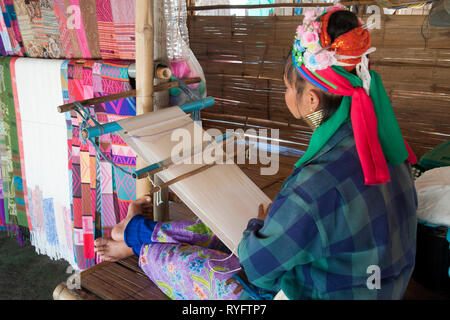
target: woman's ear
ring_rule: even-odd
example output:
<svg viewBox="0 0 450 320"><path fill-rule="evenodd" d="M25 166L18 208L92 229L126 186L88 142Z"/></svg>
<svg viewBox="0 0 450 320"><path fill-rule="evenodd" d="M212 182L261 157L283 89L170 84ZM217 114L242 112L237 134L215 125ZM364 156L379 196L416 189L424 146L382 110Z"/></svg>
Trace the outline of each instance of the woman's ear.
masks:
<svg viewBox="0 0 450 320"><path fill-rule="evenodd" d="M302 103L303 107L302 114L303 117L312 113L318 110L320 105L320 97L319 93L316 88L312 85L308 83L307 83L304 89L302 97Z"/></svg>
<svg viewBox="0 0 450 320"><path fill-rule="evenodd" d="M320 96L318 91L311 85L311 87L308 87L308 92L307 96L308 100L308 108L309 108L308 112L311 113L312 113L318 110L320 105Z"/></svg>

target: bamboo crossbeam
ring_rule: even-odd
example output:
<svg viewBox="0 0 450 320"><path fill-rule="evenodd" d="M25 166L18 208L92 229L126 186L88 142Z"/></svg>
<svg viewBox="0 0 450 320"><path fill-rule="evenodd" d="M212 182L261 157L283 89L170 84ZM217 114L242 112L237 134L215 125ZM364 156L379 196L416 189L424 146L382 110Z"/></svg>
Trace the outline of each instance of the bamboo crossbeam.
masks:
<svg viewBox="0 0 450 320"><path fill-rule="evenodd" d="M94 105L108 102L125 98L136 97L136 90L131 90L120 93L104 96L94 98L85 100L79 102L81 105L86 106ZM154 92L157 92L170 89L181 86L177 81L171 81L154 86ZM63 113L75 109L76 107L74 103L69 103L57 107L58 112ZM183 84L190 84L197 83L201 81L200 76L195 78L191 78L183 80Z"/></svg>
<svg viewBox="0 0 450 320"><path fill-rule="evenodd" d="M199 6L189 6L187 9L190 11L221 10L219 9L254 9L275 8L284 7L297 8L320 7L324 7L333 6L335 3L275 3L273 4L246 5L221 5ZM370 0L366 1L362 0L360 1L345 1L339 3L345 6L360 5L368 5L372 4L376 5L377 2Z"/></svg>
<svg viewBox="0 0 450 320"><path fill-rule="evenodd" d="M127 91L115 94L98 97L84 100L78 102L82 105L85 106L95 105L112 101L136 96L136 90L131 90ZM67 112L76 109L76 105L73 103L69 103L57 107L58 112L61 113Z"/></svg>

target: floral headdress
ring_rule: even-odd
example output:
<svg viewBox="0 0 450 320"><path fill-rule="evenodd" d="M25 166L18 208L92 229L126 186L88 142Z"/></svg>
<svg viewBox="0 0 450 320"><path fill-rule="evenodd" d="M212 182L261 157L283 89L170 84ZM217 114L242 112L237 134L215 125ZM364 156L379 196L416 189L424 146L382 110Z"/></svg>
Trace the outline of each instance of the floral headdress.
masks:
<svg viewBox="0 0 450 320"><path fill-rule="evenodd" d="M367 55L376 49L370 47L370 41L369 26L364 25L363 21L359 18L359 26L339 36L332 42L327 30L330 17L336 11L345 10L343 6L338 4L327 9L306 10L302 25L298 26L293 46L292 55L293 63L298 75L313 85L325 91L345 97L337 111L314 131L308 149L295 166L300 166L312 159L345 121L350 117L354 134L355 142L366 184L370 185L389 182L390 176L386 160L395 165L407 160L411 163L415 163L417 159L411 149L403 138L397 122L389 99L378 74L369 69L369 61ZM356 68L357 76L349 72Z"/></svg>
<svg viewBox="0 0 450 320"><path fill-rule="evenodd" d="M341 66L349 72L357 66L357 71L361 78L366 78L367 83L364 87L370 87L370 77L368 80L368 60L366 55L374 51L376 48L370 48L370 35L367 27L360 18L359 21L359 27L339 36L332 42L327 30L329 20L332 14L337 11L345 10L344 6L339 4L323 9L318 9L306 10L303 23L297 27L293 48L293 58L294 64L298 69L303 65L313 73L318 70L323 70L334 65Z"/></svg>
<svg viewBox="0 0 450 320"><path fill-rule="evenodd" d="M296 30L296 34L293 47L293 52L294 60L298 66L305 64L307 68L314 71L324 69L338 62L335 56L335 52L326 50L321 46L319 34L321 33L321 22L316 20L327 11L314 9L312 10L306 10L304 15L303 24L298 26ZM329 7L328 12L333 10L334 11L338 9L335 7Z"/></svg>

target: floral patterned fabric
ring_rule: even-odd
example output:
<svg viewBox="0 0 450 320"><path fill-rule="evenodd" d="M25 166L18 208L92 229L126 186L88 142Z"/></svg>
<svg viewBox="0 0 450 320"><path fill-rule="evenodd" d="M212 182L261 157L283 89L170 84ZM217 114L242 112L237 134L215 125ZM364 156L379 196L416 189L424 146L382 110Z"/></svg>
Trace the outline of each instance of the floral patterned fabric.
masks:
<svg viewBox="0 0 450 320"><path fill-rule="evenodd" d="M189 220L166 223L158 223L154 229L151 241L156 242L151 244L144 244L141 248L139 260L139 265L151 280L169 297L176 300L237 300L241 293L234 294L237 284L226 284L226 281L239 271L240 264L237 257L226 252L226 248L207 226L199 220Z"/></svg>

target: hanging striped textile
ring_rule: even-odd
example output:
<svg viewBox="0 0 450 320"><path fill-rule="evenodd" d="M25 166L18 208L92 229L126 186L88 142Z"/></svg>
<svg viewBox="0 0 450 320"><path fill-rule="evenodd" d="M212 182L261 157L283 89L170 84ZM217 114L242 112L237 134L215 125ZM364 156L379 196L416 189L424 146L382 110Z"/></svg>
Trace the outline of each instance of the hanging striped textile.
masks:
<svg viewBox="0 0 450 320"><path fill-rule="evenodd" d="M11 45L11 40L10 40L8 31L3 14L1 15L0 16L0 43L1 41L0 47L0 51L2 55L13 55L13 51Z"/></svg>
<svg viewBox="0 0 450 320"><path fill-rule="evenodd" d="M0 230L5 230L6 225L5 208L5 204L3 190L3 182L1 166L2 166L1 155L1 151L0 153ZM0 132L0 144L2 144L2 140L4 140L4 136L2 132ZM2 122L2 118L0 118L0 122L1 124ZM0 117L1 117L1 111L0 113Z"/></svg>
<svg viewBox="0 0 450 320"><path fill-rule="evenodd" d="M73 216L74 252L77 265L82 270L86 269L99 262L93 250L94 232L96 237L109 235L109 229L122 220L126 215L129 203L136 198L136 185L134 179L113 167L108 161L99 158L91 142L83 143L80 138L80 126L83 120L78 113L72 111L70 116L66 114L69 170L72 199L71 203ZM63 83L62 90L65 103L122 92L131 89L128 77L128 62L107 62L87 60L72 60L62 66ZM134 152L116 135L103 135L99 141L99 147L114 163L131 172L135 171L136 161ZM135 100L130 98L97 105L91 107L91 114L95 116L100 123L113 121L135 115Z"/></svg>
<svg viewBox="0 0 450 320"><path fill-rule="evenodd" d="M67 16L67 9L65 0L53 0L53 6L55 17L59 27L59 31L61 46L63 50L62 55L66 58L71 58L75 57L73 48L71 35L69 30L76 26L73 22L79 22L73 17L69 16L69 19Z"/></svg>
<svg viewBox="0 0 450 320"><path fill-rule="evenodd" d="M0 0L0 4L4 20L6 26L8 31L9 37L13 51L13 55L18 56L22 56L25 54L25 50L23 44L18 22L15 10L13 3L13 0Z"/></svg>
<svg viewBox="0 0 450 320"><path fill-rule="evenodd" d="M10 62L13 67L14 61L18 58L0 57L0 111L2 115L0 145L0 149L2 164L3 192L5 201L5 219L7 224L20 226L29 228L29 217L27 216L24 197L24 188L22 178L21 156L18 136L21 136L20 127L17 126L12 84L11 79L15 77L14 71L10 66Z"/></svg>
<svg viewBox="0 0 450 320"><path fill-rule="evenodd" d="M28 56L33 57L58 58L62 56L64 51L61 46L58 22L54 14L52 1L48 0L40 0L42 1L30 0L26 1L20 0L14 0L14 4L21 31L26 52Z"/></svg>
<svg viewBox="0 0 450 320"><path fill-rule="evenodd" d="M135 0L111 0L111 5L113 18L115 37L117 43L118 55L120 56L116 57L123 60L135 60Z"/></svg>
<svg viewBox="0 0 450 320"><path fill-rule="evenodd" d="M101 58L99 41L98 24L96 13L96 0L82 0L82 5L80 5L80 10L82 23L82 27L85 31L86 36L85 39L79 38L79 42L85 46L89 53L89 58L93 59L97 59ZM82 56L84 58L88 58L88 53ZM127 0L125 1L131 1Z"/></svg>
<svg viewBox="0 0 450 320"><path fill-rule="evenodd" d="M102 165L104 169L105 181L103 185L106 194L104 207L110 210L105 212L104 225L111 227L125 218L127 212L129 203L136 198L136 182L132 177L115 168L111 168L110 164L103 162ZM129 63L123 62L104 62L94 68L94 96L99 96L115 94L132 89L128 77L128 67ZM105 135L100 138L103 146L115 164L123 168L129 172L134 172L136 168L136 156L132 149L116 134ZM134 98L128 98L97 105L95 109L98 119L101 123L114 121L136 115L136 107ZM115 216L114 220L110 212L111 204L110 195L112 191Z"/></svg>
<svg viewBox="0 0 450 320"><path fill-rule="evenodd" d="M135 60L135 0L0 0L0 5L2 12L0 16L0 55L6 55L51 58L117 59L126 60Z"/></svg>
<svg viewBox="0 0 450 320"><path fill-rule="evenodd" d="M99 42L100 46L100 51L102 59L120 59L119 49L116 38L116 34L114 30L114 24L113 11L111 5L111 0L96 0L96 8L98 23Z"/></svg>
<svg viewBox="0 0 450 320"><path fill-rule="evenodd" d="M89 145L81 143L80 134L80 127L82 119L76 112L71 111L71 126L72 130L71 143L71 155L69 167L71 167L73 204L72 210L73 222L73 232L74 252L76 263L81 270L85 270L95 264L95 256L93 250L93 234L89 232L93 227L93 219L91 207L91 193L89 157ZM89 87L84 85L83 76L84 61L71 60L68 64L67 68L68 94L68 100L71 102L85 99L85 87L89 93Z"/></svg>
<svg viewBox="0 0 450 320"><path fill-rule="evenodd" d="M73 219L72 221L73 213L73 189L72 160L72 127L71 112L64 113L66 126L67 140L67 158L68 178L68 182L69 202L70 206L66 213L65 219L71 222L66 224L66 242L68 247L72 252L72 258L74 263L74 267L78 270L78 266L76 262L76 258L74 250L74 244ZM61 80L62 98L64 104L69 103L68 82L68 75L67 71L69 60L64 60L61 65Z"/></svg>
<svg viewBox="0 0 450 320"><path fill-rule="evenodd" d="M101 57L100 52L99 40L96 10L96 0L84 0L81 7L79 1L53 0L54 13L59 25L59 32L62 46L65 58L88 58L97 59Z"/></svg>

